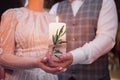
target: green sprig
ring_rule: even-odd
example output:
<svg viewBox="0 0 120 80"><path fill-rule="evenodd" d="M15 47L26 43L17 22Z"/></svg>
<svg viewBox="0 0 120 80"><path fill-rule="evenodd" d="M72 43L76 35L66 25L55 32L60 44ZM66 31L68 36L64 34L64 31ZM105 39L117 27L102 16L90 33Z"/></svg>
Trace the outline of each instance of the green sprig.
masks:
<svg viewBox="0 0 120 80"><path fill-rule="evenodd" d="M64 41L60 38L67 32L63 30L64 28L64 24L61 29L56 31L56 34L52 36L53 44L52 48L53 52L53 55L59 54L63 54L62 53L60 50L56 49L57 45L60 45L67 42L65 41Z"/></svg>

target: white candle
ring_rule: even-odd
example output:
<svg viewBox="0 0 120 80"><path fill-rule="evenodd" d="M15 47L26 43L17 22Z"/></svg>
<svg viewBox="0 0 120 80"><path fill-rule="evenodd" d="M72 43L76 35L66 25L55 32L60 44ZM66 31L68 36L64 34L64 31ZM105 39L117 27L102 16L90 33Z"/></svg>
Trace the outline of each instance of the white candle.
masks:
<svg viewBox="0 0 120 80"><path fill-rule="evenodd" d="M50 45L53 44L52 36L56 34L57 30L60 31L60 30L64 25L63 32L67 31L66 30L66 24L62 22L60 22L58 21L58 17L56 17L56 22L50 23L49 26L49 35ZM64 53L66 52L66 44L62 44L60 48L59 46L59 50ZM61 37L59 38L63 40L61 41L66 41L66 33Z"/></svg>
<svg viewBox="0 0 120 80"><path fill-rule="evenodd" d="M49 26L49 39L52 40L52 35L55 35L57 31L58 29L58 31L64 26L63 32L66 31L66 24L62 22L58 22L58 17L56 17L56 22L50 23ZM62 40L66 41L66 32L61 38Z"/></svg>

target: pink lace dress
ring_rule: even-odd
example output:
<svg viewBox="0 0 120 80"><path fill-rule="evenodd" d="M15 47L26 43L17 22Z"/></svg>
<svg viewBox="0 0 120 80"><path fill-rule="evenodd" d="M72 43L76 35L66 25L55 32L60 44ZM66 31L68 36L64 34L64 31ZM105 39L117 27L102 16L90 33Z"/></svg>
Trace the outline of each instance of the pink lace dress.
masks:
<svg viewBox="0 0 120 80"><path fill-rule="evenodd" d="M48 39L48 27L50 22L55 21L55 17L51 15L50 15L46 12L34 12L26 8L22 7L22 8L11 9L6 11L3 15L2 18L1 26L0 27L1 47L3 54L9 54L9 57L5 58L2 60L1 61L5 66L9 65L9 68L14 70L13 74L11 76L13 77L10 80L58 80L56 75L51 74L46 72L39 68L32 68L32 64L28 62L30 61L29 60L40 57L44 56L46 52L48 49L49 40ZM12 56L11 54L17 55L15 56L19 57L19 59L17 59L18 58ZM20 57L21 59L25 60L23 62L19 62ZM15 61L8 61L12 59L11 58ZM10 78L6 78L6 80L9 80L9 79ZM31 59L27 59L28 58L32 58ZM14 59L12 58L16 58L16 59ZM23 58L27 58L25 59Z"/></svg>

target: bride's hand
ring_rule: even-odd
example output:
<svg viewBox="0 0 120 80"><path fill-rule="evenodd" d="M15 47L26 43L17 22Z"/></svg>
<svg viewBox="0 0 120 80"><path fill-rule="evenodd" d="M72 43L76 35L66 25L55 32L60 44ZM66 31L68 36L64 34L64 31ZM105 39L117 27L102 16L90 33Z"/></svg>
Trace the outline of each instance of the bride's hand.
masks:
<svg viewBox="0 0 120 80"><path fill-rule="evenodd" d="M62 69L62 67L54 66L49 66L50 63L49 62L47 58L45 57L37 59L37 64L36 62L37 67L42 69L46 72L54 74L58 74L58 73L62 72L63 67Z"/></svg>

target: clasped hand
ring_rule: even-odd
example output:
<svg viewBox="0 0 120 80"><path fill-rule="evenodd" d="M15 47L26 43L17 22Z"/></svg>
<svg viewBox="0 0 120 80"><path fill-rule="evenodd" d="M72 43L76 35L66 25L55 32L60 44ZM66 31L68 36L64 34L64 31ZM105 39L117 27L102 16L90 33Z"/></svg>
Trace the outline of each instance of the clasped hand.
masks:
<svg viewBox="0 0 120 80"><path fill-rule="evenodd" d="M70 64L72 63L73 59L72 55L70 54L72 53L59 54L55 56L51 54L52 53L48 51L46 55L41 61L41 66L42 64L41 68L45 71L49 73L56 74L58 74L65 71ZM56 58L56 56L57 56L57 57Z"/></svg>

